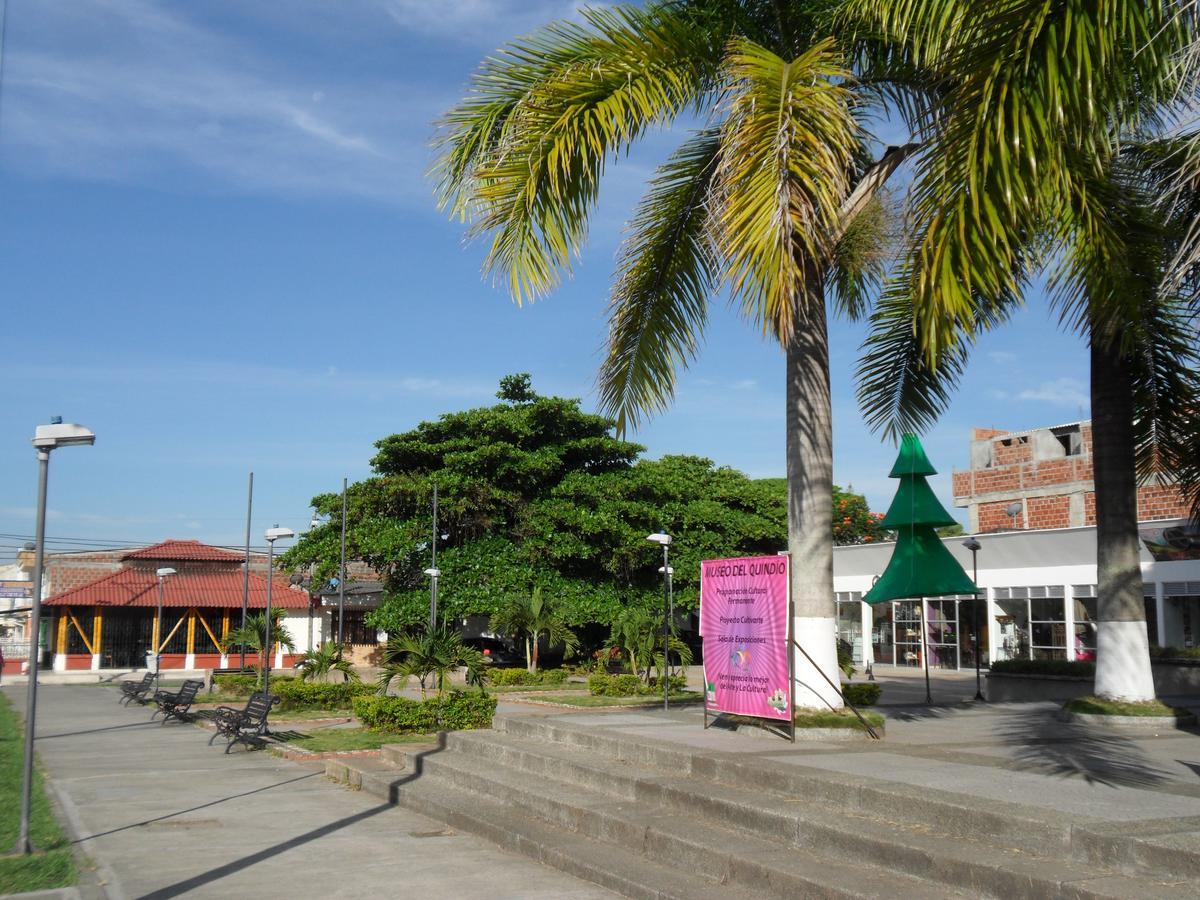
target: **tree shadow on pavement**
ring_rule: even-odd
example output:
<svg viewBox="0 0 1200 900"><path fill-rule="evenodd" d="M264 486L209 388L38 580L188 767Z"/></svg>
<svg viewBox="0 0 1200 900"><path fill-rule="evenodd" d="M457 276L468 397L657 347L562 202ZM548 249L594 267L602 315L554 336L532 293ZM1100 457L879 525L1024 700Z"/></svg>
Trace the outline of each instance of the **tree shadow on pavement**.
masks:
<svg viewBox="0 0 1200 900"><path fill-rule="evenodd" d="M394 780L390 786L388 802L381 803L361 812L333 821L200 874L150 892L142 896L141 900L164 900L187 893L205 885L237 873L288 851L320 839L391 809L397 803L399 789L421 777L424 770L424 758L442 751L446 745L446 734L440 733L437 747L422 752L413 756L413 772Z"/></svg>
<svg viewBox="0 0 1200 900"><path fill-rule="evenodd" d="M1014 713L997 726L996 733L1005 744L1016 748L1015 759L1024 770L1067 778L1081 778L1087 782L1109 786L1148 787L1159 784L1169 777L1169 773L1155 765L1130 737L1096 726L1058 720L1052 710L1040 709Z"/></svg>

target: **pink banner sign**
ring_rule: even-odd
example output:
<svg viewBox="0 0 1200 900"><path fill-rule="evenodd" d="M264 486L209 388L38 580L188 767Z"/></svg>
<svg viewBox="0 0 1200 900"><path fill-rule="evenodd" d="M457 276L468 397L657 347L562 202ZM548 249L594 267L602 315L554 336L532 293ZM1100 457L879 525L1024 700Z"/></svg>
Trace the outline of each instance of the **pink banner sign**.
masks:
<svg viewBox="0 0 1200 900"><path fill-rule="evenodd" d="M711 712L721 712L790 721L792 698L789 658L788 556L775 556L702 561L700 627L703 644L706 708Z"/></svg>

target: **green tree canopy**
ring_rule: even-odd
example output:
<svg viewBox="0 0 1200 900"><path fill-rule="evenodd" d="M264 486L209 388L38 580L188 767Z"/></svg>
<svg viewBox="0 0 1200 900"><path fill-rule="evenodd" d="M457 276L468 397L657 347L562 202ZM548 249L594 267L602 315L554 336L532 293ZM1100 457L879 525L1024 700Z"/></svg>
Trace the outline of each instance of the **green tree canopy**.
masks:
<svg viewBox="0 0 1200 900"><path fill-rule="evenodd" d="M494 614L540 587L569 625L608 624L625 607L657 605L661 597L660 555L645 535L662 530L675 536L671 554L678 607L689 610L697 604L699 563L706 558L774 553L786 547L786 484L783 478L755 479L697 456L666 456L659 460L637 459L643 447L613 437L614 421L582 411L577 400L537 396L525 375L504 378L498 404L446 415L377 442L373 477L349 486L346 553L371 565L384 579L386 601L374 615L375 625L393 633L422 623L428 618L431 523L430 509L433 481L439 486L439 531L439 609L448 619ZM286 566L313 566L316 583L336 575L339 560L340 494L314 497L313 505L331 520L306 534L280 561ZM838 542L851 543L882 539L883 532L861 496L837 490L834 497Z"/></svg>

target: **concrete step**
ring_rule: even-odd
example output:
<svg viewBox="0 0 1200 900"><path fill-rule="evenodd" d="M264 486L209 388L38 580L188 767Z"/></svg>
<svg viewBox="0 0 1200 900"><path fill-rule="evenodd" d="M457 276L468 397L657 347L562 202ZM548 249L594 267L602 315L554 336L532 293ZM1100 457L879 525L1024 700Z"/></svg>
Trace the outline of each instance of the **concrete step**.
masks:
<svg viewBox="0 0 1200 900"><path fill-rule="evenodd" d="M944 877L958 884L965 870L993 867L996 881L1004 870L1006 856L1028 859L1033 874L1044 877L1033 860L1048 859L1077 871L1081 865L1163 881L1189 883L1192 891L1200 891L1200 819L1169 819L1116 824L1003 801L982 801L972 796L847 775L733 753L695 750L641 736L617 735L555 719L498 719L507 741L494 736L490 746L466 733L454 735L452 746L457 751L487 755L498 762L588 786L604 787L615 795L703 814L760 834L794 832L796 844L874 854L905 871L928 873L945 864ZM943 850L934 853L922 843L944 837ZM965 859L952 859L959 849L969 851ZM755 802L744 802L750 791Z"/></svg>
<svg viewBox="0 0 1200 900"><path fill-rule="evenodd" d="M510 805L436 779L398 770L391 766L365 765L366 760L337 761L339 765L327 762L327 773L334 778L380 798L491 841L505 850L514 852L636 900L752 900L756 895L693 873L681 871L635 854L614 855L614 847L557 827L514 810ZM345 773L346 769L358 769L357 773Z"/></svg>
<svg viewBox="0 0 1200 900"><path fill-rule="evenodd" d="M982 803L970 796L788 764L738 754L695 750L640 736L617 735L555 719L509 718L498 722L498 729L517 738L592 751L579 759L608 758L706 782L715 782L752 791L757 795L767 791L788 799L801 798L826 805L841 812L869 816L982 841L1000 840L1007 846L1042 848L1044 852L1069 852L1073 828L1086 823L1072 816L1001 801Z"/></svg>
<svg viewBox="0 0 1200 900"><path fill-rule="evenodd" d="M869 896L884 881L893 895L956 896L956 891L997 898L1058 896L1086 898L1145 896L1146 880L1128 878L1093 865L1036 857L1018 851L962 842L951 835L932 836L826 810L827 822L780 815L782 828L755 834L729 828L730 821L690 802L665 807L648 797L616 799L611 795L537 773L524 772L464 752L451 752L428 760L426 775L493 798L512 808L588 836L726 881L789 897L844 889L854 896ZM721 789L730 808L758 806L761 797L748 801L743 792L707 784L700 790ZM1195 894L1165 887L1155 896L1188 897ZM845 860L870 861L848 865ZM695 800L703 793L688 793Z"/></svg>

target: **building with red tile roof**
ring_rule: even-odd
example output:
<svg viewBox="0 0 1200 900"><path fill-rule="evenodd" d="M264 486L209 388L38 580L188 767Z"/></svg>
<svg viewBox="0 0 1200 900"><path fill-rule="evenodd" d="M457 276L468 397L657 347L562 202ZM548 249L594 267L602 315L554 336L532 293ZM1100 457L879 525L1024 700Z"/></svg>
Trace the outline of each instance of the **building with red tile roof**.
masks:
<svg viewBox="0 0 1200 900"><path fill-rule="evenodd" d="M191 540L168 540L151 546L119 553L119 568L58 591L43 601L51 622L54 670L135 668L146 665L147 654L161 653L161 668L194 669L226 667L231 655L229 632L240 626L244 584L248 611L264 610L267 598L267 577L252 570L246 578L243 554ZM315 607L308 593L276 575L271 586L272 605L285 611L285 625L295 646L295 653L285 654L282 647L276 647L276 665L287 665L312 644L313 631L321 632L320 607ZM172 568L177 573L162 580L162 619L158 620L159 590L158 568Z"/></svg>

